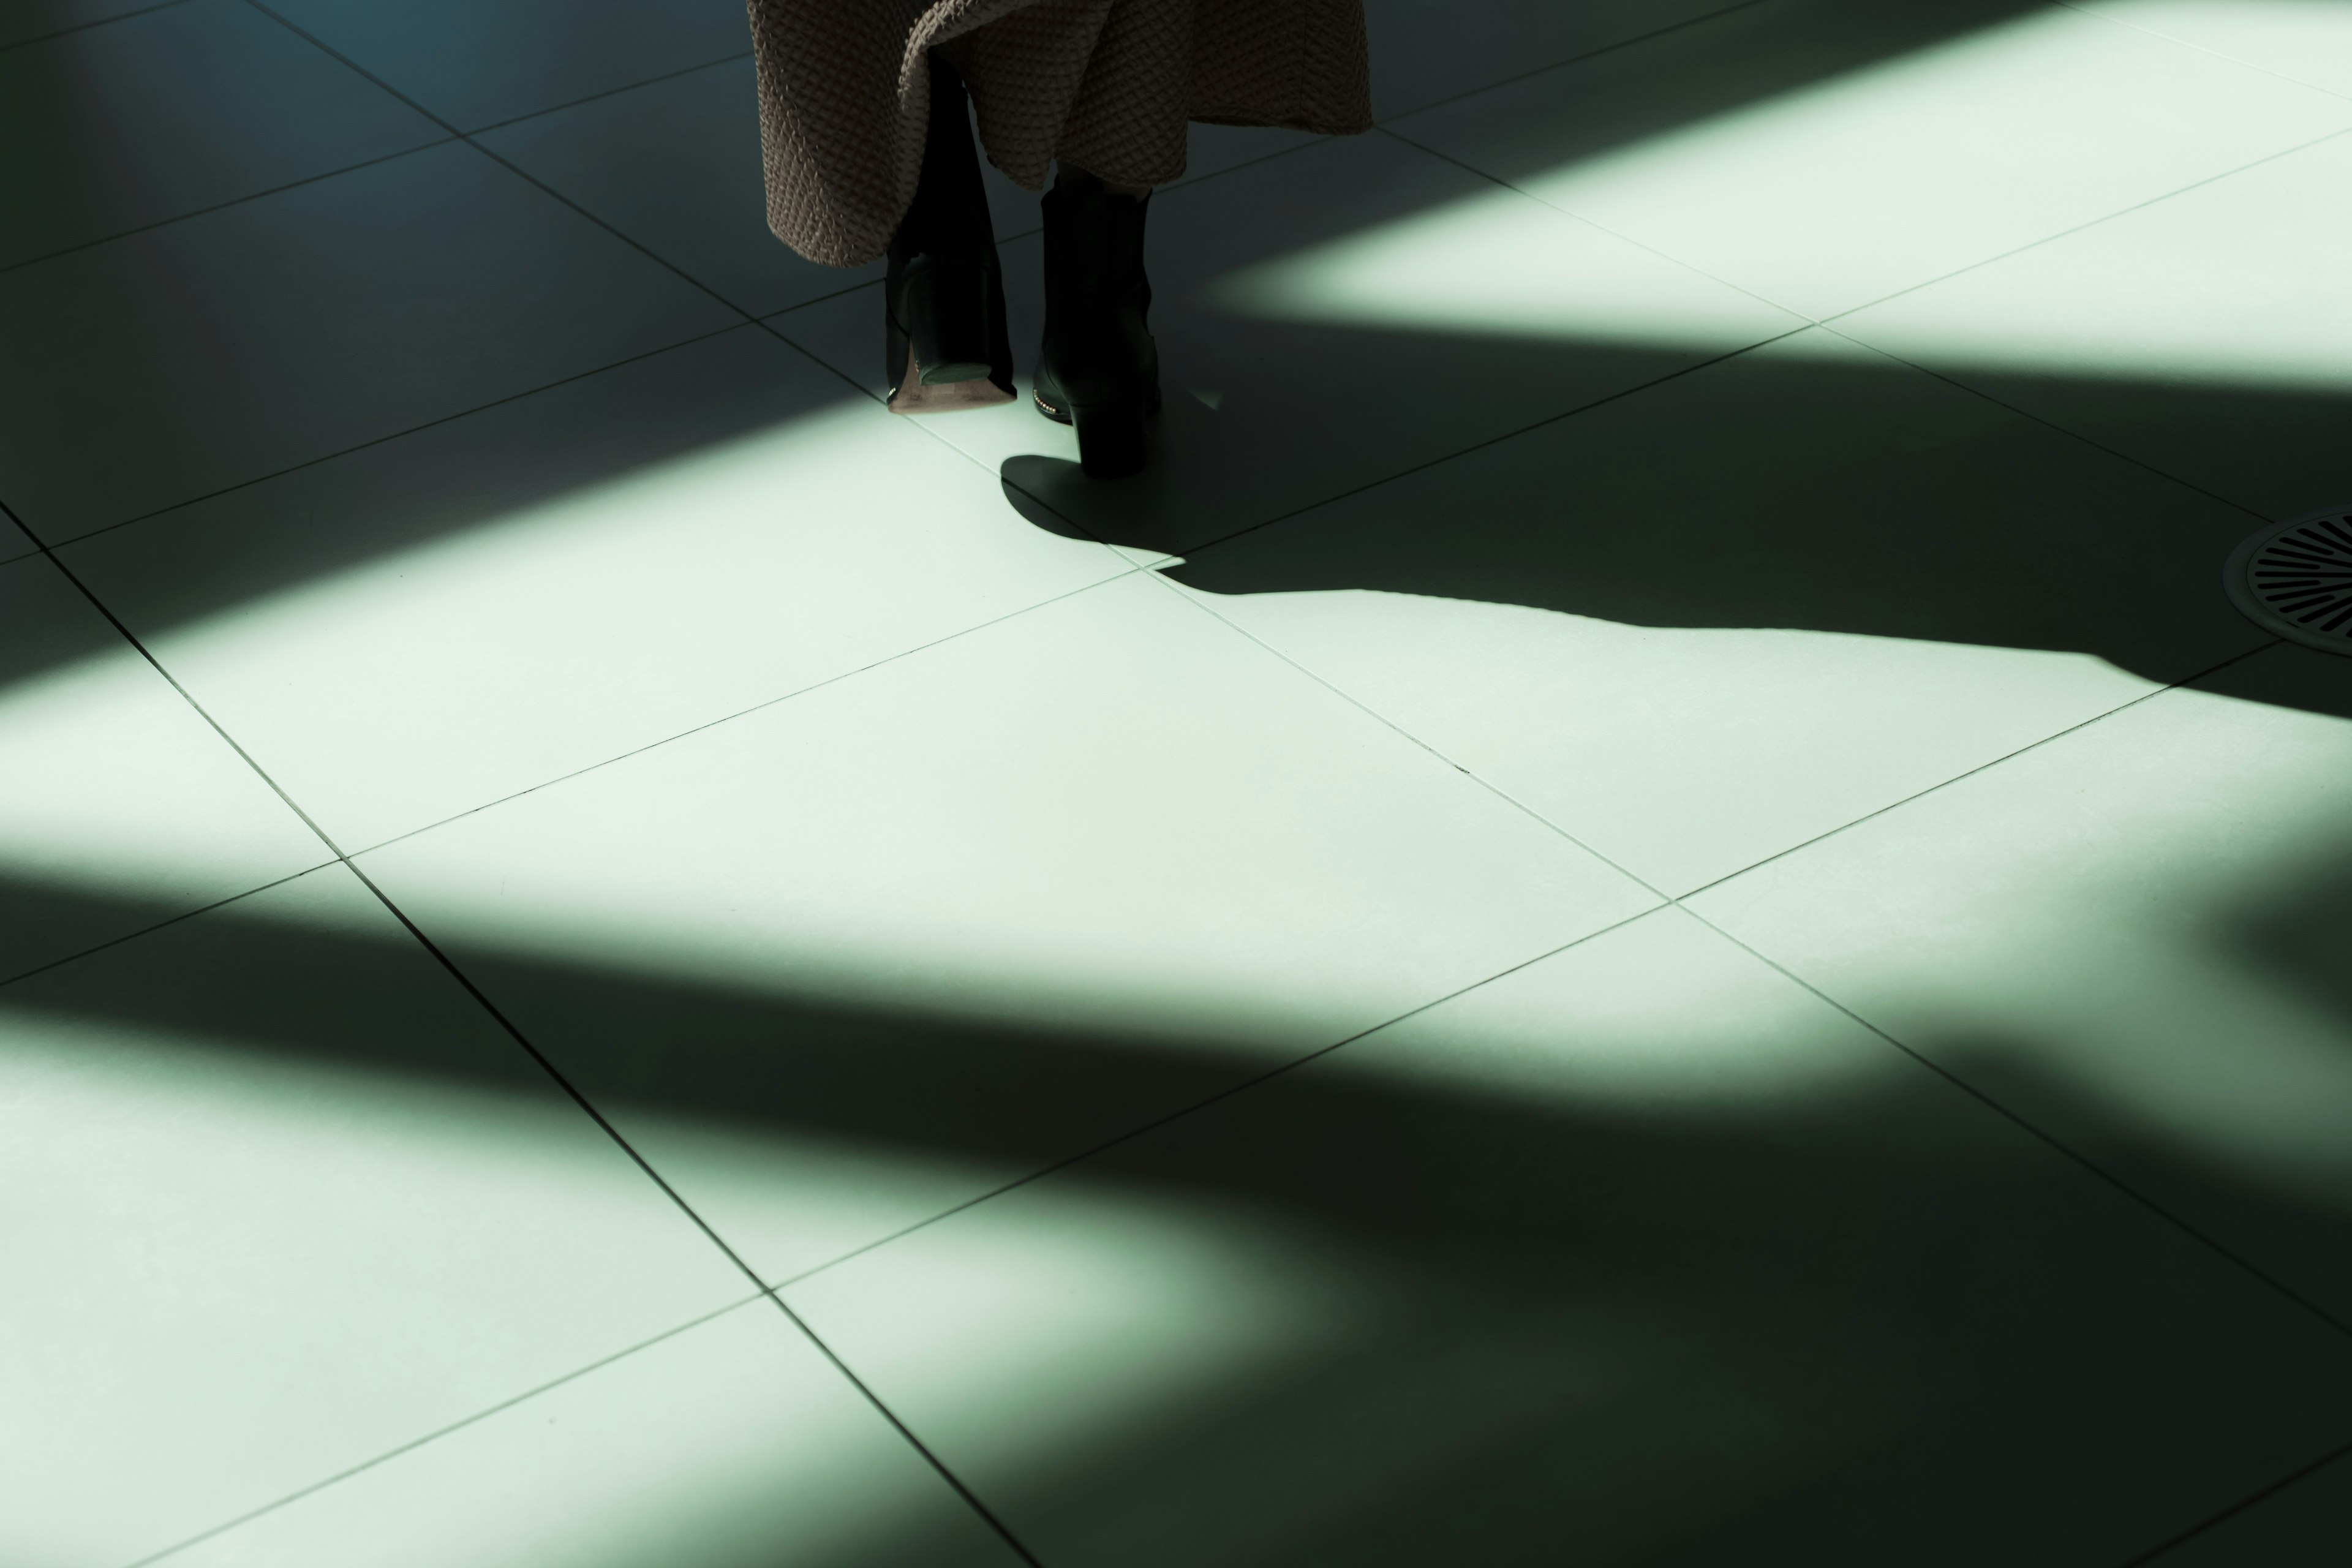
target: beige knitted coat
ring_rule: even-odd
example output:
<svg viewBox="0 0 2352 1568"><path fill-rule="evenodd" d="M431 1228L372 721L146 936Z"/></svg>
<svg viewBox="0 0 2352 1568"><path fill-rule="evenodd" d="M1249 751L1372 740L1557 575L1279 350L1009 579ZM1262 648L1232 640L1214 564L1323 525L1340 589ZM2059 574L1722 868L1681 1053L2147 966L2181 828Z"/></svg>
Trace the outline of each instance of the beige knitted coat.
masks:
<svg viewBox="0 0 2352 1568"><path fill-rule="evenodd" d="M1289 127L1328 134L1365 131L1370 121L1362 0L748 0L755 44L770 226L806 258L837 266L862 264L882 254L912 197L920 168L929 99L928 50L939 47L966 79L990 160L1024 187L1041 188L1058 157L1118 184L1164 184L1183 174L1188 121Z"/></svg>

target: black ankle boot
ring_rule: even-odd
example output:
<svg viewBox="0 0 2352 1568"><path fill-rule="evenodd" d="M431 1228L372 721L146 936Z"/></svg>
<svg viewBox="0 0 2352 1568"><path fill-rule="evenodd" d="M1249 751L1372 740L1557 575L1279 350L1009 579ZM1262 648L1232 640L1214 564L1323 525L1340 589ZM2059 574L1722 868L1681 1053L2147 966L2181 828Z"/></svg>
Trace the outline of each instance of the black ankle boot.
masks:
<svg viewBox="0 0 2352 1568"><path fill-rule="evenodd" d="M1066 166L1043 201L1046 324L1035 383L1036 405L1048 417L1076 426L1084 472L1094 479L1120 479L1140 470L1146 459L1146 419L1160 409L1157 350L1147 323L1151 294L1144 266L1145 219L1149 198L1115 195L1091 174Z"/></svg>
<svg viewBox="0 0 2352 1568"><path fill-rule="evenodd" d="M917 193L889 247L886 293L886 368L892 412L922 413L1002 404L1015 395L1001 274L985 193L970 128L965 89L955 71L935 54L928 63L931 85L924 159Z"/></svg>

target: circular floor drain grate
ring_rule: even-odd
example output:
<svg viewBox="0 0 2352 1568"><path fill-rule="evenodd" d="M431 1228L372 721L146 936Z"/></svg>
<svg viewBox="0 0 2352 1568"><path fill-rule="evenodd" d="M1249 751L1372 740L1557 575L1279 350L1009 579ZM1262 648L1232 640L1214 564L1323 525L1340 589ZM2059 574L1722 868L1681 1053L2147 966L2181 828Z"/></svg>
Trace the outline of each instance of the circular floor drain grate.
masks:
<svg viewBox="0 0 2352 1568"><path fill-rule="evenodd" d="M2352 506L2309 514L2260 532L2237 548L2229 563L2225 585L2237 606L2259 626L2306 646L2352 657Z"/></svg>

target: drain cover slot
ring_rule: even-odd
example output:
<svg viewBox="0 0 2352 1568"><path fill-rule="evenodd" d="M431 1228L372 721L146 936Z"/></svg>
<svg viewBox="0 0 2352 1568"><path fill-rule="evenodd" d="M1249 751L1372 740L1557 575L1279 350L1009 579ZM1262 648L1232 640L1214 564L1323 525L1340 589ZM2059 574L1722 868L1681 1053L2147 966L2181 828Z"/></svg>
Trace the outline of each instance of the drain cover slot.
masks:
<svg viewBox="0 0 2352 1568"><path fill-rule="evenodd" d="M2275 634L2305 646L2352 657L2352 506L2314 512L2259 532L2232 552L2224 581L2232 602L2252 621Z"/></svg>

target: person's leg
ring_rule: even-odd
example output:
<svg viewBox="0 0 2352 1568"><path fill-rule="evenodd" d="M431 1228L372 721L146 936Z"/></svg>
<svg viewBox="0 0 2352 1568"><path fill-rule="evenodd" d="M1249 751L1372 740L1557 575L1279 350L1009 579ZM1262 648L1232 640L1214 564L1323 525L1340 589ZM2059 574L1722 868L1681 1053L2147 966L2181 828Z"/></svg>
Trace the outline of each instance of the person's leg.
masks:
<svg viewBox="0 0 2352 1568"><path fill-rule="evenodd" d="M1083 468L1093 479L1117 479L1137 472L1147 459L1146 424L1160 406L1157 350L1149 329L1150 289L1144 264L1145 221L1150 187L1111 184L1066 162L1044 200L1046 321L1034 393L1041 413L1076 426Z"/></svg>
<svg viewBox="0 0 2352 1568"><path fill-rule="evenodd" d="M970 128L967 96L960 76L935 54L928 60L931 86L924 154L917 192L889 247L886 304L886 367L893 412L923 413L995 405L1013 398L1012 370L999 267L982 179Z"/></svg>
<svg viewBox="0 0 2352 1568"><path fill-rule="evenodd" d="M1096 181L1109 194L1130 199L1139 199L1149 196L1156 187L1150 184L1129 184L1105 179L1076 165L1069 165L1076 172Z"/></svg>

